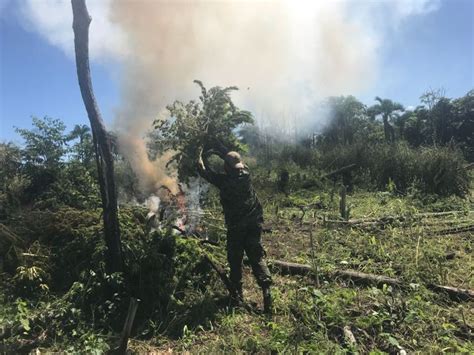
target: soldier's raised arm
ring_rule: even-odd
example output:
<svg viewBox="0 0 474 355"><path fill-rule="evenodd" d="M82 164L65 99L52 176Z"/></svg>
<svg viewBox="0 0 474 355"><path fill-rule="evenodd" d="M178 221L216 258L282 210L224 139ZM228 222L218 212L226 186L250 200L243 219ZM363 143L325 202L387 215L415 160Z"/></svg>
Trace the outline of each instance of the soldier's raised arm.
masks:
<svg viewBox="0 0 474 355"><path fill-rule="evenodd" d="M208 159L211 154L217 154L213 151L206 152L203 157L202 149L199 154L198 167L198 172L200 175L202 177L210 183L214 185L219 188L221 186L223 175L218 173L214 172L210 166Z"/></svg>

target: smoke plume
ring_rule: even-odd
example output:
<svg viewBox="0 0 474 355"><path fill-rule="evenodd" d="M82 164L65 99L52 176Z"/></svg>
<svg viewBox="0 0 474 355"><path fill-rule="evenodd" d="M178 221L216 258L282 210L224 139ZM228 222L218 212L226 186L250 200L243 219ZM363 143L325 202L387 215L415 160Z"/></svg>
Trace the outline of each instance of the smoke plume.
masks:
<svg viewBox="0 0 474 355"><path fill-rule="evenodd" d="M293 126L305 127L321 118L308 114L314 102L329 95L356 94L370 87L376 80L380 46L386 33L395 29L404 18L437 10L440 0L355 1L277 0L269 1L231 0L114 0L88 2L93 20L90 31L92 56L119 59L123 70L120 106L116 110L115 128L118 132L122 151L129 159L140 180L145 192L155 192L158 185L163 184L176 192L176 184L163 167L167 157L151 162L148 158L143 137L153 121L166 105L177 99L186 100L198 97L199 91L192 81L199 78L207 87L236 85L241 89L234 97L238 105L254 112L257 120L265 121L272 126L287 126L289 120ZM26 1L25 12L37 29L53 43L70 53L72 40L70 12L62 17L55 16L63 11L64 3L52 0L36 1ZM46 3L50 4L50 11L38 11ZM60 31L67 19L68 30Z"/></svg>
<svg viewBox="0 0 474 355"><path fill-rule="evenodd" d="M262 112L275 118L293 112L301 113L308 109L315 99L325 96L359 91L371 84L375 76L377 43L362 25L348 18L348 5L342 2L286 1L141 1L118 0L112 8L112 19L125 33L130 55L126 60L122 102L127 102L119 109L118 126L128 128L145 119L149 122L164 106L176 99L187 99L198 96L197 88L191 83L195 79L201 80L207 85L237 85L242 91L235 96L239 104L257 112Z"/></svg>
<svg viewBox="0 0 474 355"><path fill-rule="evenodd" d="M150 178L148 166L160 168L159 164L148 165L142 137L143 131L164 107L176 99L186 100L198 96L199 90L192 82L195 78L201 80L207 85L237 85L241 90L235 97L238 104L252 110L265 113L273 124L284 125L287 119L294 119L297 113L301 119L315 100L324 96L359 91L371 83L374 78L376 63L376 43L361 26L347 17L347 7L341 2L287 1L252 2L248 1L137 1L118 0L112 8L112 21L124 31L129 48L129 55L125 60L125 74L123 78L122 105L118 110L116 123L125 153L131 158L133 167L145 180Z"/></svg>

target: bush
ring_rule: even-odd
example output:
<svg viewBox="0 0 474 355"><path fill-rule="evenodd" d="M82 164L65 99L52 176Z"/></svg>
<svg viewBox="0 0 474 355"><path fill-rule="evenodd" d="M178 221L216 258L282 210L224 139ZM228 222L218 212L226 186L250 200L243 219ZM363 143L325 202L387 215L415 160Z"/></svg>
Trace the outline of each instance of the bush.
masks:
<svg viewBox="0 0 474 355"><path fill-rule="evenodd" d="M49 339L66 336L69 340L85 325L85 334L94 330L101 332L112 329L116 331L123 325L130 295L142 299L135 322L142 334L166 333L180 336L184 325L199 326L206 319L202 317L195 317L188 309L196 302L203 305L196 307L193 312L201 312L206 317L213 312L202 299L208 285L220 282L208 264L203 261L203 250L198 240L173 236L165 232L144 232L146 210L138 207L121 208L120 215L123 253L126 265L127 274L106 274L105 269L105 248L100 210L79 210L63 206L54 212L33 210L23 214L17 214L14 220L9 220L9 229L20 237L26 246L19 250L20 257L10 270L9 287L13 299L20 296L36 310L28 317L29 328L27 336L38 337L40 331L47 329ZM0 249L0 257L4 256Z"/></svg>

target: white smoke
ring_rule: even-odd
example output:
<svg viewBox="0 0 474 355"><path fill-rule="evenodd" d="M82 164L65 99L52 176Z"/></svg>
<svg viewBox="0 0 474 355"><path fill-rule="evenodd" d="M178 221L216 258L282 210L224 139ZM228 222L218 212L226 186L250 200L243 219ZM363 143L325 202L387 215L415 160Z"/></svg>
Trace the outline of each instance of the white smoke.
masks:
<svg viewBox="0 0 474 355"><path fill-rule="evenodd" d="M139 136L164 106L176 99L196 97L197 91L192 82L196 77L208 85L238 85L241 89L236 99L246 107L276 120L295 112L304 113L316 99L329 95L354 94L375 84L379 59L378 49L387 30L412 16L424 15L439 8L440 0L323 1L303 0L248 1L244 0L172 0L102 0L86 2L93 20L90 29L90 51L92 60L117 60L124 64L121 104L117 112L116 129ZM38 32L50 43L60 48L73 59L72 11L69 0L22 0L21 7L25 27Z"/></svg>
<svg viewBox="0 0 474 355"><path fill-rule="evenodd" d="M191 231L191 232L195 230L204 214L204 212L201 207L201 201L202 197L206 194L209 188L209 184L205 182L200 178L191 178L188 184L185 186L184 191L186 198L186 216L187 214L186 227L187 231Z"/></svg>
<svg viewBox="0 0 474 355"><path fill-rule="evenodd" d="M160 204L161 201L159 197L153 194L152 194L146 199L145 204L151 214L152 213L157 214L159 210Z"/></svg>
<svg viewBox="0 0 474 355"><path fill-rule="evenodd" d="M92 60L119 60L123 69L120 106L116 110L115 128L118 132L123 151L129 158L142 183L142 187L149 192L156 192L157 185L164 184L175 190L177 186L165 171L163 159L157 163L148 161L143 135L166 105L177 99L185 100L198 97L199 91L192 81L199 78L208 86L238 85L241 89L235 96L237 104L253 111L260 122L266 120L273 126L303 127L308 119L307 113L315 101L329 95L354 94L366 90L376 83L380 57L380 47L386 35L409 17L424 15L439 8L440 0L330 1L298 0L249 1L241 0L156 0L98 0L86 2L93 20L90 29L90 51ZM46 39L73 57L72 11L69 0L23 0L21 8L28 28L38 31Z"/></svg>

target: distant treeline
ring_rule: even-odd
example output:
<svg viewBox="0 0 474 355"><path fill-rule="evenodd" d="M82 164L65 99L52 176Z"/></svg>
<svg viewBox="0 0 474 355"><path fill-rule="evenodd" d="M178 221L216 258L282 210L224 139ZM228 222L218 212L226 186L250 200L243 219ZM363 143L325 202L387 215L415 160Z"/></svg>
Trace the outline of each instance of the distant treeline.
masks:
<svg viewBox="0 0 474 355"><path fill-rule="evenodd" d="M474 159L474 89L458 99L450 99L443 96L441 91L432 90L421 96L421 105L412 110L404 109L402 105L387 99L376 98L376 104L368 107L352 96L328 98L324 104L329 116L328 123L319 134L309 134L292 143L278 138L250 124L244 125L239 132L240 139L248 148L248 154L256 159L259 167L275 169L279 171L293 167L318 175L351 164L357 164L357 168L351 173L351 181L362 188L383 189L390 183L401 194L413 187L424 193L465 195L469 189L469 177L465 166ZM0 219L21 206L44 208L54 208L65 205L77 208L89 208L100 206L91 133L87 126L77 125L69 133L61 120L46 117L42 119L33 118L33 129L16 129L25 142L21 147L6 142L0 143ZM121 200L143 199L137 179L128 162L119 154L114 136L111 132L116 164L116 178ZM156 153L156 145L161 142L152 140L149 145L151 157Z"/></svg>
<svg viewBox="0 0 474 355"><path fill-rule="evenodd" d="M445 98L441 90L431 90L420 97L421 104L413 110L406 109L400 104L387 99L376 98L376 104L368 107L352 96L330 97L322 105L325 112L329 112L329 119L320 133L308 132L292 143L255 126L245 126L240 132L242 139L249 147L249 154L258 158L259 164L271 168L286 169L293 164L302 169L330 171L352 164L358 164L353 173L354 181L364 188L385 188L389 183L394 184L397 191L404 194L411 186L419 189L424 193L449 194L465 195L469 188L468 172L465 168L468 162L474 162L474 90L469 91L465 96L455 99Z"/></svg>

